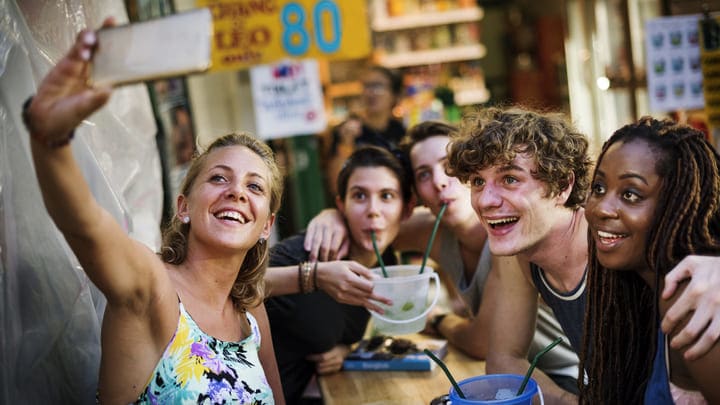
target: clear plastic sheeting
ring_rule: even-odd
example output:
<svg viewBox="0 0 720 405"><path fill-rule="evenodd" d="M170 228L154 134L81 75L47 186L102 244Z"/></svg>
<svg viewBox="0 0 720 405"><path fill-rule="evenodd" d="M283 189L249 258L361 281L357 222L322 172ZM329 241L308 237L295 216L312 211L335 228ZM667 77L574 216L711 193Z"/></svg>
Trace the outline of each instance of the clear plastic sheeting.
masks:
<svg viewBox="0 0 720 405"><path fill-rule="evenodd" d="M127 20L123 2L119 0L76 1L0 0L0 404L94 403L100 360L100 325L105 303L104 298L86 277L64 239L52 222L44 207L33 169L28 137L20 118L21 104L36 88L43 75L71 47L78 31L85 27L98 27L106 16L114 16L120 24ZM72 143L73 151L97 200L125 227L130 235L153 249L158 247L160 238L158 226L162 207L161 171L155 140L156 129L146 88L139 85L116 90L108 105L80 126Z"/></svg>

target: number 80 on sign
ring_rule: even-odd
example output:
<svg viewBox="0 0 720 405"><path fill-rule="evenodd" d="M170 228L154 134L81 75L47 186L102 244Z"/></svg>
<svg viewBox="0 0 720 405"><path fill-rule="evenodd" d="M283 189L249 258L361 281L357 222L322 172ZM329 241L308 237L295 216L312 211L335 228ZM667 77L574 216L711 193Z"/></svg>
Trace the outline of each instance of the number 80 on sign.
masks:
<svg viewBox="0 0 720 405"><path fill-rule="evenodd" d="M306 25L306 11L300 4L293 2L286 4L281 11L281 16L283 27L282 41L284 49L292 56L300 56L306 54L310 46L311 36L306 30L306 26L315 27L312 38L319 50L323 53L334 53L339 50L342 36L342 29L341 14L336 3L330 0L321 0L314 5L312 12L312 21Z"/></svg>

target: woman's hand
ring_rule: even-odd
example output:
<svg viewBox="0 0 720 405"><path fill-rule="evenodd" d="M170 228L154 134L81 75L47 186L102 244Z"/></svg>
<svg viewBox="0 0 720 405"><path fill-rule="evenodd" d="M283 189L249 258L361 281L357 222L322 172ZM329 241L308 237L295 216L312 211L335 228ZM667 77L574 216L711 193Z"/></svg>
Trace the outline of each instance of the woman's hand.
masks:
<svg viewBox="0 0 720 405"><path fill-rule="evenodd" d="M350 351L349 345L338 344L330 350L324 353L314 354L308 356L307 359L316 363L316 370L319 375L334 373L341 370L344 359Z"/></svg>
<svg viewBox="0 0 720 405"><path fill-rule="evenodd" d="M669 273L665 277L665 284L662 294L662 299L668 299L674 294L679 283L690 280L682 293L668 310L662 321L662 328L665 333L669 333L687 316L691 315L690 320L687 324L671 341L671 347L677 349L689 346L683 355L688 361L699 358L712 348L720 336L720 257L694 256L687 256Z"/></svg>
<svg viewBox="0 0 720 405"><path fill-rule="evenodd" d="M75 43L69 52L53 67L40 84L31 104L28 109L26 118L28 129L35 139L41 140L47 143L51 143L67 139L69 134L86 118L106 103L111 93L111 87L93 87L88 84L90 69L90 63L94 51L98 45L95 32L88 30L83 30L77 35ZM108 17L103 24L103 28L114 25L114 19Z"/></svg>
<svg viewBox="0 0 720 405"><path fill-rule="evenodd" d="M349 249L349 244L348 233L344 219L338 210L334 209L324 209L310 221L308 225L304 242L304 249L309 252L309 260L314 261L318 260L323 261L337 260L346 256Z"/></svg>
<svg viewBox="0 0 720 405"><path fill-rule="evenodd" d="M378 301L391 306L392 302L390 299L373 294L373 284L372 280L376 277L370 270L356 262L352 261L334 261L332 262L318 262L316 272L317 281L318 287L339 302L351 305L363 306L369 310L383 314L384 310L373 301Z"/></svg>
<svg viewBox="0 0 720 405"><path fill-rule="evenodd" d="M362 123L360 119L356 118L351 118L342 123L338 130L340 137L340 143L346 145L350 146L354 146L355 140L362 132Z"/></svg>

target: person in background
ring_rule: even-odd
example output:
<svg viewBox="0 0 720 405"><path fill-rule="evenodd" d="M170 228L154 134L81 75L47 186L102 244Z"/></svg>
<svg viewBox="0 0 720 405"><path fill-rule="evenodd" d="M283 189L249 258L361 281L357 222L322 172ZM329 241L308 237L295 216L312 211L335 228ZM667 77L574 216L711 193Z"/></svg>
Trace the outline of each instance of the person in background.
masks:
<svg viewBox="0 0 720 405"><path fill-rule="evenodd" d="M177 215L164 233L163 245L159 255L126 235L124 230L94 199L69 146L74 130L81 121L108 102L112 89L89 87L90 60L98 44L95 32L85 30L79 34L73 47L44 78L35 95L23 107L23 120L31 137L30 143L37 176L48 212L66 239L88 276L108 299L102 327L102 356L97 400L103 403L136 403L225 402L263 404L284 403L266 312L262 300L268 237L281 201L282 180L271 150L262 142L248 135L230 135L220 138L193 162L177 199ZM103 26L113 26L113 20L107 19Z"/></svg>
<svg viewBox="0 0 720 405"><path fill-rule="evenodd" d="M529 364L526 356L536 321L538 293L552 309L576 353L580 353L586 296L586 270L588 262L588 234L583 205L589 188L591 160L588 154L588 140L559 114L539 113L515 107L506 109L490 108L465 118L459 135L452 139L448 153L448 173L470 184L473 208L487 231L491 252L502 257L496 270L498 275L496 308L491 320L487 367L488 373L525 374ZM704 325L715 325L720 317L717 292L720 288L717 278L712 278L720 264L720 257L696 257L679 262L673 271L683 275L694 274L682 296L686 300L678 311L683 314L695 309L694 315ZM559 388L543 372L535 371L533 376L541 386L546 403L577 403L577 396ZM701 354L713 345L718 336L712 326L698 334L691 329L690 336L710 335L692 343L700 344Z"/></svg>
<svg viewBox="0 0 720 405"><path fill-rule="evenodd" d="M660 299L664 275L690 253L720 255L720 157L701 132L668 120L660 121L647 116L637 122L620 128L604 145L596 167L585 211L592 240L588 268L588 297L583 342L582 363L588 375L587 384L583 387L582 400L587 403L701 404L720 403L720 387L717 383L720 372L720 344L715 343L709 352L692 361L685 360L680 350L668 348L665 335L660 329L659 320L671 304L670 300Z"/></svg>
<svg viewBox="0 0 720 405"><path fill-rule="evenodd" d="M350 350L350 345L360 340L366 330L369 314L365 307L339 303L322 289L331 282L324 275L357 273L358 280L378 263L371 236L372 231L376 234L377 247L386 265L398 264L391 245L397 234L402 220L411 213L413 201L406 170L398 159L385 149L366 145L356 151L348 158L338 177L336 204L350 231L350 246L347 254L337 260L326 262L311 261L303 245L304 235L300 234L281 241L271 249L269 274L275 272L296 273L295 282L301 293L271 297L265 301L273 333L273 341L286 397L290 403L298 403L306 386L315 373L325 374L341 370L343 360ZM268 285L272 292L272 280Z"/></svg>
<svg viewBox="0 0 720 405"><path fill-rule="evenodd" d="M393 246L398 251L423 253L431 236L435 222L443 204L447 204L429 256L439 265L439 271L447 275L459 292L463 302L460 311L437 314L429 319L427 330L448 339L450 343L474 358L483 359L487 356L488 328L494 307L494 282L493 257L486 242L487 234L470 203L470 189L456 178L445 174L447 158L446 148L457 127L436 121L428 121L410 128L400 144L401 149L409 158L412 168L416 195L426 208L415 208L410 219L403 223ZM336 210L325 210L310 222L304 245L312 258L331 259L347 249L339 243L347 240L347 231L343 220ZM542 358L538 366L566 389L577 393L578 359L566 341ZM530 359L557 337L564 334L548 307L540 303L537 327L528 355Z"/></svg>
<svg viewBox="0 0 720 405"><path fill-rule="evenodd" d="M362 100L363 110L360 115L351 114L349 118L333 129L330 150L330 157L327 164L328 176L328 184L332 195L336 195L335 185L337 176L343 164L352 152L358 147L364 145L372 145L382 147L391 151L395 150L406 129L403 122L393 117L392 112L400 99L403 87L401 75L391 70L380 66L372 66L362 75Z"/></svg>

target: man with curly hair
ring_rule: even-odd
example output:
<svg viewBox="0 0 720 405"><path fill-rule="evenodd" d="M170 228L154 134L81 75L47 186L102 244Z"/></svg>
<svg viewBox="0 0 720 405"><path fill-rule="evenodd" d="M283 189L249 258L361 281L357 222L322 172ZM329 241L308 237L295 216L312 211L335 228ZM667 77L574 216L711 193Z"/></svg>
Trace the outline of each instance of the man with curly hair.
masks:
<svg viewBox="0 0 720 405"><path fill-rule="evenodd" d="M460 131L450 144L448 154L448 174L470 184L473 208L487 231L491 253L503 257L496 272L498 291L495 312L491 320L487 367L487 373L505 373L524 374L528 367L527 352L535 325L539 295L552 309L576 352L580 351L585 309L586 268L588 257L588 235L583 206L589 187L591 163L588 153L588 139L558 114L543 114L519 108L501 109L491 107L465 119ZM701 355L714 344L720 334L720 313L718 292L720 281L713 270L720 267L720 258L690 256L680 263L667 278L664 299L670 296L679 280L692 276L692 280L682 295L676 300L671 317L664 320L663 328L673 329L677 320L694 310L693 318L671 345L678 347L692 343L685 355L691 357ZM543 372L535 371L534 377L541 385L546 403L577 403L577 396L558 387Z"/></svg>

